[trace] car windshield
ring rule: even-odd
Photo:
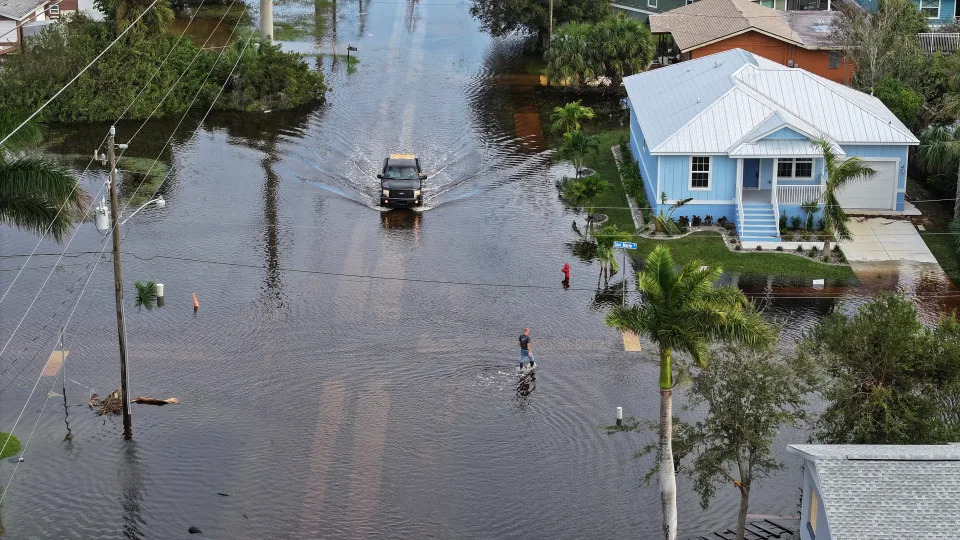
[[[412,166],[391,166],[387,168],[384,176],[388,179],[403,180],[410,180],[418,178],[416,167]]]

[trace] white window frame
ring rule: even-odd
[[[658,9],[658,0],[647,0],[647,7]]]
[[[778,158],[776,165],[777,168],[776,173],[778,179],[799,179],[808,180],[814,178],[814,170],[815,160],[812,158]],[[811,164],[810,170],[810,174],[806,176],[796,176],[796,167],[798,159]],[[784,165],[789,163],[790,169],[790,174],[781,174],[779,169],[780,165]]]
[[[936,16],[926,17],[929,20],[939,20],[942,12],[942,0],[937,0],[937,12]],[[933,9],[929,7],[924,9],[923,5],[923,0],[918,0],[918,7],[923,14],[925,9]]]
[[[690,171],[688,182],[688,189],[692,191],[710,191],[712,188],[712,156],[696,156],[690,155],[689,167]],[[707,187],[694,187],[693,183],[694,167],[694,160],[698,158],[707,158]],[[701,173],[705,171],[695,171]]]

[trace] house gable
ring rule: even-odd
[[[758,140],[807,140],[809,137],[789,127],[782,127],[776,131],[765,136]]]

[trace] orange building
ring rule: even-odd
[[[843,58],[842,47],[837,43],[833,29],[834,23],[844,15],[835,11],[780,11],[762,6],[748,0],[701,0],[667,12],[649,16],[652,33],[661,36],[657,55],[671,61],[679,61],[702,57],[724,51],[739,48],[788,66],[800,68],[836,82],[849,84],[852,74],[851,65]],[[672,36],[672,44],[667,37]]]

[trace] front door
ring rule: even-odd
[[[744,189],[759,189],[760,161],[759,159],[744,159],[743,164],[743,176],[742,180]]]

